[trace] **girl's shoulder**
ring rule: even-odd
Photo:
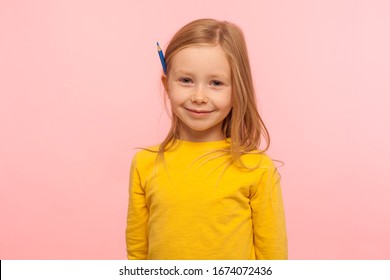
[[[274,166],[273,160],[272,160],[270,156],[263,152],[261,152],[257,150],[251,152],[243,154],[241,157],[242,160],[249,163],[257,163],[266,166]]]
[[[275,164],[275,162],[270,156],[263,152],[257,151],[251,151],[253,152],[246,153],[242,155],[241,154],[240,160],[243,166],[246,166],[253,170],[256,170],[262,172],[266,171],[270,171],[274,172],[277,168]]]
[[[137,150],[136,155],[145,156],[147,156],[146,157],[154,154],[154,155],[158,153],[160,145],[153,145],[155,146],[143,147],[137,147],[138,151]]]
[[[137,147],[138,151],[134,154],[133,159],[133,164],[138,165],[136,166],[154,163],[157,157],[159,149],[159,145],[154,145],[156,146],[145,147],[147,148],[141,147]]]

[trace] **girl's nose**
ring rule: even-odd
[[[191,101],[195,103],[201,104],[202,103],[207,103],[208,101],[208,99],[206,95],[205,95],[203,90],[199,87],[194,93],[191,97]]]

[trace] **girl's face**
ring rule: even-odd
[[[231,70],[228,61],[224,52],[219,46],[199,46],[195,47],[188,47],[178,52],[173,58],[168,80],[164,74],[161,78],[169,97],[172,111],[177,116],[181,123],[181,129],[180,134],[182,140],[193,141],[215,141],[224,139],[222,128],[223,121],[232,109],[232,99]]]

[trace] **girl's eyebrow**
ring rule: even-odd
[[[175,71],[174,70],[174,74],[180,74],[189,75],[189,76],[193,75],[191,72],[179,69]]]
[[[213,74],[209,75],[209,78],[218,78],[228,80],[228,77],[225,75],[221,73],[215,73],[217,74]]]
[[[213,73],[209,75],[208,74],[208,78],[221,78],[227,80],[228,80],[228,77],[222,73]],[[180,69],[179,69],[175,71],[174,70],[174,74],[180,74],[189,76],[193,76],[194,74],[189,71],[184,70]]]

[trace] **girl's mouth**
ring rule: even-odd
[[[184,108],[188,111],[196,115],[202,116],[203,115],[209,114],[210,113],[214,111],[202,110],[198,110],[196,109]]]

